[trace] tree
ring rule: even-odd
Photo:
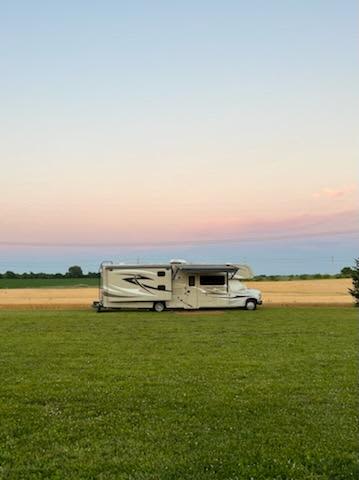
[[[356,259],[355,260],[355,266],[351,269],[352,271],[351,275],[352,279],[352,284],[353,284],[352,288],[349,289],[349,292],[353,297],[355,301],[355,305],[359,308],[359,258],[358,258]]]
[[[13,273],[15,272],[10,271],[6,271],[4,275],[4,278],[9,279],[13,279],[17,278],[17,274]]]
[[[71,277],[72,278],[79,278],[83,276],[83,272],[81,267],[76,265],[74,266],[69,267],[67,274],[67,276]]]
[[[88,272],[87,277],[90,278],[98,278],[100,276],[99,272]]]
[[[351,278],[352,274],[353,271],[351,267],[345,267],[341,269],[340,273],[341,277],[347,278]]]

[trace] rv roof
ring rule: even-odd
[[[196,273],[203,272],[207,273],[234,272],[238,271],[238,265],[214,264],[175,264],[173,265],[177,271],[181,270],[187,272]],[[134,264],[130,265],[122,264],[105,264],[102,268],[111,269],[132,269],[155,268],[171,268],[171,264]]]

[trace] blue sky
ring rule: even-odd
[[[359,67],[357,54],[358,32],[358,3],[353,1],[261,1],[188,2],[84,1],[43,2],[7,1],[0,3],[0,42],[2,70],[0,85],[2,139],[0,147],[2,201],[0,205],[0,270],[63,270],[78,257],[85,268],[92,268],[101,258],[159,260],[183,256],[195,261],[246,260],[265,273],[334,271],[357,255],[358,236],[357,127]]]

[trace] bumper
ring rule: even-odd
[[[258,300],[257,303],[257,305],[262,305],[263,303],[263,301],[262,300]]]

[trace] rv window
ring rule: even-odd
[[[165,285],[158,285],[158,290],[165,290]]]
[[[201,275],[200,278],[200,284],[203,285],[225,285],[225,276],[221,275]]]
[[[195,286],[195,276],[189,276],[188,279],[189,282],[189,286]]]
[[[166,272],[162,271],[158,271],[157,274],[158,277],[162,277],[165,276]]]

